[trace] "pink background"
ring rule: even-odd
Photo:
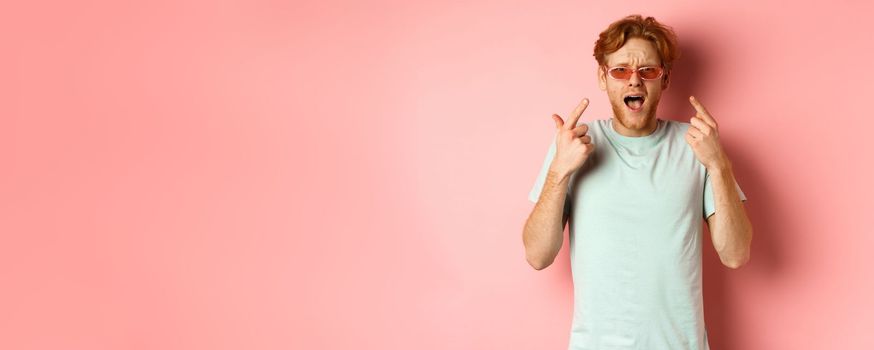
[[[873,47],[870,2],[826,1],[817,4],[758,1],[729,5],[685,1],[609,2],[397,1],[390,2],[168,1],[8,1],[0,11],[0,145],[2,204],[0,211],[0,349],[565,349],[573,301],[566,244],[553,267],[537,272],[525,262],[520,230],[533,205],[526,199],[554,131],[552,112],[566,117],[582,96],[593,101],[583,121],[610,117],[605,94],[597,88],[592,47],[598,33],[612,21],[631,13],[650,15],[676,28],[684,54],[659,112],[661,118],[687,121],[694,112],[685,97],[696,94],[716,118],[755,229],[751,263],[735,271],[720,265],[706,232],[704,276],[707,325],[713,349],[874,349],[872,263],[870,131]]]

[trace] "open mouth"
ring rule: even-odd
[[[631,110],[636,112],[641,110],[645,99],[642,95],[629,95],[624,98],[624,102]]]

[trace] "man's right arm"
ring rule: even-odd
[[[539,198],[527,220],[523,232],[523,241],[525,248],[527,261],[535,270],[541,270],[552,264],[562,245],[564,228],[568,219],[569,211],[564,210],[566,202],[570,174],[565,174],[550,170],[546,178]]]
[[[526,252],[526,259],[533,268],[540,270],[552,264],[562,245],[564,228],[571,210],[566,210],[570,178],[573,173],[583,165],[595,148],[590,136],[586,135],[588,128],[587,124],[577,125],[579,118],[588,105],[588,99],[584,98],[573,111],[566,124],[558,114],[552,115],[556,128],[556,137],[545,162],[549,162],[548,168],[542,170],[538,181],[542,179],[543,185],[536,203],[523,228],[523,242]],[[536,194],[537,186],[531,191]]]

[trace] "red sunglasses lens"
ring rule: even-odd
[[[642,68],[638,71],[642,79],[647,79],[649,80],[658,78],[661,74],[661,68],[657,67],[646,67]]]
[[[616,67],[609,70],[610,75],[614,78],[618,79],[622,79],[622,80],[630,78],[632,74],[632,70],[629,68],[620,67]]]

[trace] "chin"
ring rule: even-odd
[[[645,107],[640,113],[630,113],[623,104],[619,106],[613,106],[614,114],[621,125],[628,129],[637,130],[643,130],[647,129],[649,122],[653,117],[653,113],[651,113],[650,109]]]
[[[643,111],[646,112],[636,115],[623,115],[620,120],[623,124],[625,126],[630,129],[642,130],[647,129],[649,123],[652,117],[647,111]]]

